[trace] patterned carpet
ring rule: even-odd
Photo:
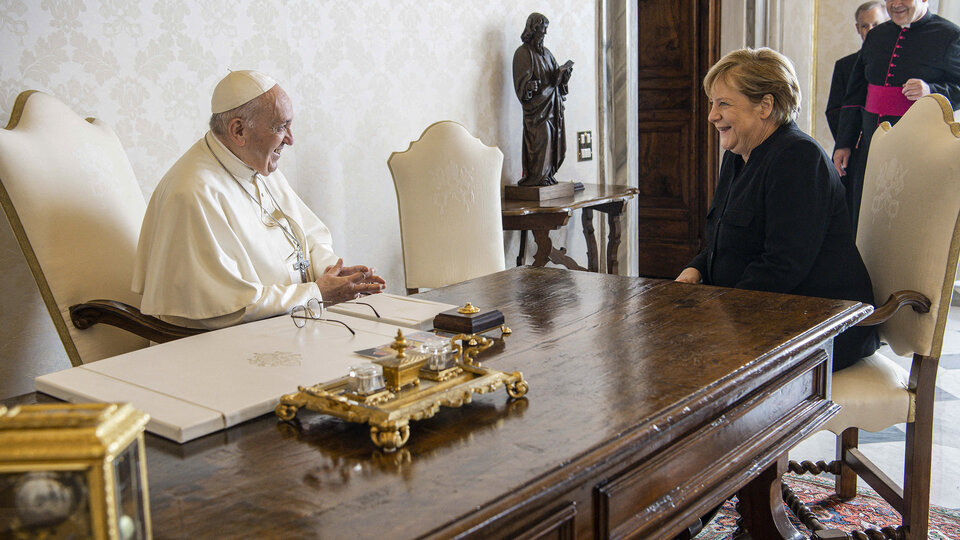
[[[846,531],[870,528],[878,529],[884,526],[900,524],[899,516],[887,503],[868,487],[860,485],[859,496],[845,503],[833,496],[833,476],[799,476],[788,474],[784,478],[801,500],[805,502],[825,526]],[[930,513],[930,527],[929,538],[937,540],[960,539],[960,510],[956,510],[932,507]],[[716,518],[697,536],[695,540],[713,540],[730,539],[736,526],[735,498],[727,501]],[[811,532],[794,520],[792,515],[788,510],[788,515],[803,535],[809,536]]]

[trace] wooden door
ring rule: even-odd
[[[708,101],[702,90],[702,79],[719,55],[719,0],[639,0],[639,65],[638,69],[639,193],[638,201],[639,275],[674,278],[700,249],[706,210],[716,184],[718,161],[716,131],[707,123]]]

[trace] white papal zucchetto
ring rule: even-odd
[[[232,71],[217,84],[211,100],[211,109],[213,114],[221,113],[235,108],[263,94],[277,84],[275,80],[265,74],[252,70]]]

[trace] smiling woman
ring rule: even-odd
[[[870,280],[855,243],[839,178],[825,152],[814,139],[801,131],[794,121],[799,110],[800,92],[792,62],[778,52],[763,48],[738,50],[728,54],[709,70],[703,85],[712,103],[708,119],[719,132],[724,154],[717,188],[706,220],[705,247],[678,276],[677,281],[874,303]],[[879,344],[874,328],[852,328],[835,338],[833,368],[837,371],[874,352]]]
[[[793,66],[787,58],[770,49],[744,49],[727,54],[708,73],[704,80],[704,88],[710,100],[711,106],[708,119],[719,131],[721,144],[723,148],[748,159],[750,151],[766,139],[780,126],[797,118],[801,96],[799,85]]]

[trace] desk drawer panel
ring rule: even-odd
[[[518,540],[572,540],[576,538],[576,504],[571,502],[538,519],[534,524],[528,525],[524,531],[510,536]]]
[[[755,463],[754,458],[779,441],[781,433],[795,429],[805,421],[813,405],[823,403],[826,354],[821,350],[812,357],[819,364],[786,381],[774,381],[733,406],[716,421],[702,426],[659,454],[661,458],[636,464],[597,487],[598,516],[597,523],[599,537],[619,537],[650,532],[649,528],[661,525],[664,520],[687,512],[690,520],[699,516],[701,510],[689,507],[702,496],[739,473],[753,469],[753,476],[768,464]],[[685,485],[676,483],[679,478],[690,479]]]

